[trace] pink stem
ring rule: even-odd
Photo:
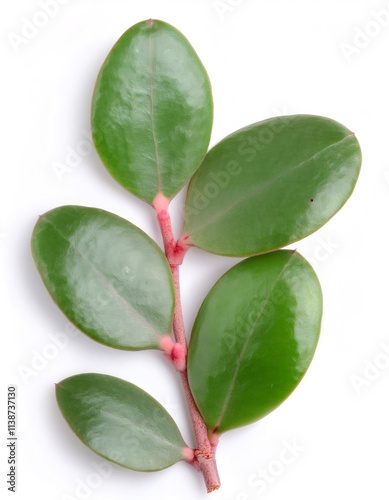
[[[180,290],[179,267],[183,261],[183,259],[190,246],[176,241],[173,235],[170,216],[168,212],[168,201],[159,195],[158,199],[154,206],[157,212],[157,216],[161,231],[165,249],[165,253],[171,268],[175,293],[175,306],[173,322],[173,331],[176,342],[181,347],[184,357],[181,365],[180,374],[190,413],[197,445],[194,455],[193,466],[202,472],[208,493],[217,490],[220,486],[220,481],[214,456],[216,447],[210,443],[207,428],[194,400],[189,384],[186,366],[187,350],[187,344],[182,309]],[[173,358],[172,363],[177,367]]]
[[[195,455],[197,462],[197,466],[203,474],[208,494],[209,493],[220,488],[220,481],[217,468],[214,451],[215,451],[210,442],[208,436],[207,428],[197,407],[190,389],[186,370],[181,373],[181,379],[183,383],[185,393],[187,400],[197,444],[197,450],[195,450]]]
[[[179,269],[178,265],[174,265],[170,264],[171,269],[172,273],[175,293],[175,308],[173,320],[173,330],[176,341],[183,346],[186,357],[187,349],[187,343],[184,323],[182,309],[180,289],[180,282]]]

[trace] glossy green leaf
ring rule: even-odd
[[[78,206],[63,206],[50,211],[40,217],[34,229],[32,239],[32,251],[37,267],[48,290],[54,300],[70,320],[80,329],[95,340],[112,347],[132,350],[158,348],[161,335],[170,335],[174,308],[174,291],[170,269],[166,259],[159,247],[144,232],[124,219],[103,210]]]
[[[157,401],[137,386],[115,377],[93,373],[72,376],[56,385],[56,396],[61,412],[75,434],[92,450],[103,457],[121,466],[138,471],[154,471],[164,469],[185,458],[184,453],[186,445],[173,419]]]
[[[321,288],[315,273],[307,261],[295,252],[283,250],[250,258],[238,264],[225,274],[211,290],[202,304],[194,325],[188,355],[188,373],[190,385],[196,402],[210,431],[220,433],[258,420],[276,408],[295,388],[305,373],[312,359],[319,336],[322,308]]]
[[[211,89],[208,76],[201,62],[186,38],[175,28],[161,21],[151,20],[137,24],[126,31],[114,46],[103,65],[97,80],[92,107],[92,129],[94,142],[101,159],[114,178],[128,190],[151,204],[159,193],[170,199],[180,190],[200,164],[207,151],[212,127],[213,109]]]
[[[357,140],[353,134],[341,124],[326,118],[307,115],[294,115],[269,119],[249,126],[234,133],[223,140],[210,151],[190,182],[185,208],[185,232],[189,242],[208,251],[223,255],[244,256],[262,253],[283,247],[312,233],[324,224],[341,208],[353,191],[361,166],[361,151]]]

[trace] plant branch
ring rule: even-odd
[[[160,195],[154,204],[157,214],[165,249],[165,254],[168,260],[172,274],[175,293],[175,306],[173,322],[173,331],[176,342],[180,347],[184,356],[179,369],[176,362],[171,354],[171,360],[175,367],[179,370],[192,421],[197,446],[192,464],[195,468],[200,470],[204,476],[207,492],[211,492],[217,490],[220,486],[220,481],[218,473],[214,453],[215,455],[216,446],[210,442],[207,428],[194,400],[189,384],[186,366],[187,352],[187,343],[184,324],[181,300],[180,287],[179,267],[182,263],[189,246],[176,241],[173,234],[170,216],[168,212],[168,201]]]

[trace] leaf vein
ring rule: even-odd
[[[113,421],[118,422],[124,426],[128,426],[136,433],[143,434],[150,437],[150,429],[146,429],[144,425],[143,427],[133,420],[129,419],[128,417],[122,416],[115,414],[108,410],[100,409],[100,414],[109,417]],[[164,436],[153,433],[152,435],[152,439],[157,442],[169,448],[176,449],[178,447]]]
[[[150,98],[150,121],[151,131],[153,139],[154,149],[155,161],[157,172],[157,178],[158,192],[161,192],[161,168],[159,151],[155,128],[155,113],[154,90],[154,81],[153,58],[154,52],[153,47],[153,43],[150,35],[149,42],[149,57],[150,79],[150,90],[149,94]]]
[[[340,145],[344,141],[353,136],[348,135],[340,140],[327,146],[301,162],[282,171],[277,175],[258,185],[254,184],[245,192],[243,197],[236,199],[231,203],[220,210],[210,217],[202,217],[201,220],[203,223],[198,225],[192,232],[192,234],[202,230],[225,216],[235,208],[235,207],[243,202],[246,204],[248,200],[258,196],[262,193],[267,190],[277,181],[292,174],[295,171],[302,167],[307,163],[315,159],[327,151]]]
[[[225,415],[232,397],[233,392],[235,388],[237,378],[239,374],[240,369],[243,359],[245,353],[254,334],[255,329],[261,317],[263,312],[267,305],[276,286],[287,268],[290,264],[293,257],[295,256],[293,252],[288,260],[285,264],[278,276],[274,282],[267,296],[258,312],[252,325],[247,335],[247,337],[240,352],[237,360],[236,365],[230,386],[227,392],[225,400],[217,422],[216,427],[220,426]]]
[[[78,247],[73,244],[68,237],[64,234],[54,225],[52,221],[48,220],[48,222],[53,228],[69,245],[83,260],[87,266],[91,267],[98,277],[103,284],[112,291],[115,296],[116,296],[125,304],[126,308],[144,323],[147,328],[152,331],[153,334],[158,337],[162,332],[157,331],[153,325],[148,321],[146,317],[139,312],[123,295],[121,295],[119,290],[110,282],[108,277],[85,255],[80,251]]]

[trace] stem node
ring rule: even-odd
[[[203,474],[208,493],[217,490],[220,486],[220,481],[214,456],[218,440],[210,441],[207,428],[194,400],[190,387],[186,368],[187,346],[180,294],[179,266],[183,263],[184,256],[190,247],[189,237],[184,236],[177,242],[174,237],[171,224],[171,220],[168,210],[168,200],[163,195],[158,195],[153,205],[157,212],[157,216],[163,239],[166,256],[171,268],[175,293],[175,305],[173,321],[173,330],[176,343],[169,337],[164,337],[161,346],[165,356],[169,358],[180,373],[191,417],[198,449],[194,450],[194,458],[190,463]]]

